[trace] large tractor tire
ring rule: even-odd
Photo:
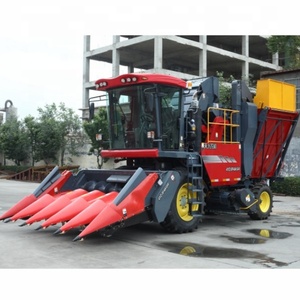
[[[174,198],[172,201],[170,209],[164,221],[160,223],[163,228],[172,233],[184,233],[191,232],[198,228],[198,226],[200,219],[199,217],[195,217],[191,215],[190,206],[188,203],[188,199],[196,196],[188,189],[189,182],[188,184],[185,179],[183,180],[179,186]],[[192,205],[192,211],[197,211],[199,207],[198,203],[197,205]]]
[[[262,220],[267,219],[272,211],[273,203],[273,197],[272,192],[268,185],[258,184],[252,189],[252,190],[255,196],[255,199],[259,199],[256,205],[256,210],[255,212],[251,211],[248,213],[251,219],[256,220]]]

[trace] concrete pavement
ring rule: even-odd
[[[300,199],[296,197],[274,196],[273,212],[270,218],[264,221],[253,221],[246,215],[217,215],[205,216],[199,228],[196,232],[185,234],[168,234],[158,224],[146,223],[117,231],[114,235],[108,238],[101,237],[96,233],[89,236],[82,242],[71,242],[78,233],[77,229],[71,230],[64,235],[52,235],[60,225],[48,227],[44,230],[35,230],[40,224],[33,224],[29,226],[19,227],[24,221],[20,220],[8,223],[0,222],[0,268],[7,268],[232,268],[259,268],[263,269],[274,268],[300,268],[300,262]],[[0,179],[0,213],[2,214],[23,197],[33,192],[38,184]]]
[[[297,271],[300,267],[300,199],[296,197],[274,196],[274,211],[269,219],[262,221],[253,221],[246,215],[213,215],[205,216],[197,231],[186,234],[168,234],[158,224],[146,223],[119,230],[113,236],[105,238],[95,233],[90,235],[82,242],[71,242],[78,233],[77,229],[71,230],[64,235],[53,235],[60,225],[48,227],[44,230],[35,230],[40,224],[33,224],[29,226],[20,227],[23,221],[0,223],[0,264],[1,274],[8,280],[18,278],[13,271],[21,272],[27,278],[31,278],[33,269],[33,276],[37,281],[35,270],[60,270],[53,275],[62,281],[66,280],[64,276],[74,279],[81,278],[89,278],[88,285],[95,280],[90,274],[83,276],[87,270],[100,272],[101,280],[107,280],[106,285],[114,287],[112,280],[107,278],[108,270],[118,270],[112,274],[118,278],[122,274],[122,282],[131,282],[130,278],[140,279],[146,275],[158,280],[157,285],[165,287],[164,283],[171,279],[171,284],[188,284],[190,277],[194,278],[201,277],[201,285],[205,282],[205,286],[210,286],[211,282],[217,280],[223,284],[229,280],[231,285],[255,284],[251,272],[244,273],[245,270],[268,270]],[[34,191],[38,184],[0,179],[0,214],[2,214],[21,199]],[[267,276],[263,272],[262,279],[266,284],[271,277],[273,287],[277,279],[273,273]],[[289,284],[300,277],[298,273],[289,280]],[[135,278],[136,273],[132,274],[131,270],[140,271]],[[239,271],[238,275],[229,273],[233,271]],[[124,269],[133,275],[124,274]],[[176,291],[174,298],[181,294]],[[210,272],[217,269],[217,273]],[[146,269],[148,274],[143,275]],[[254,276],[259,278],[260,274]]]

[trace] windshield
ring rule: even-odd
[[[178,149],[179,145],[179,136],[178,119],[180,116],[180,88],[167,86],[148,84],[143,85],[136,85],[119,88],[108,91],[109,101],[109,123],[111,135],[111,149],[132,149],[159,148],[162,150],[171,150]]]

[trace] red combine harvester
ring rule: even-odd
[[[252,97],[249,89],[243,81],[233,81],[232,86],[232,95],[229,108],[221,107],[219,100],[219,78],[211,77],[189,81],[162,74],[132,73],[112,78],[96,80],[96,90],[107,92],[98,101],[90,99],[90,116],[93,117],[94,111],[104,103],[106,107],[110,133],[109,148],[101,151],[102,158],[111,158],[118,162],[120,166],[113,169],[90,169],[80,170],[77,174],[67,171],[60,173],[57,167],[45,178],[34,192],[19,201],[0,217],[6,223],[10,221],[23,220],[21,226],[41,222],[37,229],[62,224],[54,233],[63,233],[73,228],[82,229],[73,241],[80,240],[95,231],[104,236],[108,236],[118,229],[144,222],[156,222],[169,232],[180,233],[190,232],[198,228],[199,223],[206,213],[246,213],[255,221],[269,218],[273,205],[273,198],[269,183],[279,178],[280,170],[300,114],[295,109],[295,86],[272,80],[258,80],[256,96]]]

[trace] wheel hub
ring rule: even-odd
[[[187,202],[187,197],[185,196],[181,196],[180,202],[180,206],[185,207],[186,206],[188,201]]]

